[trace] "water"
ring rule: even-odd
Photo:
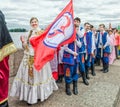
[[[16,47],[18,48],[22,48],[22,44],[20,40],[20,36],[23,35],[27,34],[24,32],[10,32],[10,34]]]

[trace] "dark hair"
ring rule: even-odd
[[[85,25],[84,26],[87,24],[89,25],[91,24],[87,22],[83,24]]]
[[[100,24],[99,26],[103,26],[105,29],[105,25],[104,24]]]
[[[108,32],[113,32],[113,30],[108,30]]]
[[[90,28],[94,28],[94,26],[92,25],[90,25]]]
[[[77,17],[75,18],[73,19],[78,21],[81,22],[81,19],[79,17]]]

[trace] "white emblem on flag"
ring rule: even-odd
[[[74,28],[72,15],[69,13],[67,12],[63,14],[59,19],[55,21],[47,34],[44,40],[44,44],[51,47],[56,48],[59,44],[68,39],[73,35],[73,32]]]

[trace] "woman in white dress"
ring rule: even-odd
[[[46,99],[53,93],[53,90],[57,90],[58,88],[56,84],[54,78],[53,80],[50,64],[49,62],[43,66],[43,68],[39,71],[36,70],[33,65],[34,61],[34,51],[29,41],[33,36],[39,36],[41,32],[40,28],[38,26],[38,19],[36,17],[32,17],[30,21],[30,24],[32,28],[29,32],[28,36],[22,37],[21,38],[22,43],[24,50],[24,55],[18,70],[16,77],[14,79],[11,89],[10,96],[18,96],[20,100],[24,100],[25,101],[29,104],[34,104],[38,102],[38,100],[44,101]],[[43,51],[42,49],[41,51]]]

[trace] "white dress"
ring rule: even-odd
[[[28,46],[29,50],[29,51],[24,50],[24,55],[18,70],[16,77],[15,77],[11,88],[10,95],[11,96],[18,96],[20,100],[23,100],[28,102],[26,103],[33,104],[37,103],[37,102],[39,98],[42,102],[43,101],[49,97],[53,92],[53,90],[57,90],[58,88],[54,79],[53,80],[50,64],[49,62],[45,65],[44,66],[41,70],[42,71],[37,71],[34,67],[32,63],[32,69],[33,67],[32,74],[29,69],[29,65],[32,60],[30,62],[29,60],[30,55],[34,55],[34,53],[33,49],[31,45]],[[34,36],[37,29],[35,30],[33,30],[31,38],[33,36]]]

